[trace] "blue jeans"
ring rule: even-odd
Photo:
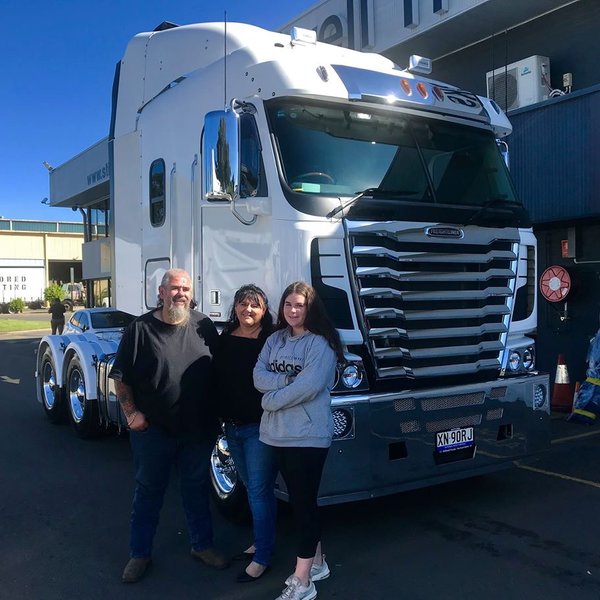
[[[203,550],[213,545],[213,534],[211,517],[209,507],[209,462],[214,442],[190,437],[175,437],[167,435],[160,427],[150,426],[145,432],[130,431],[130,441],[133,454],[136,485],[132,507],[130,537],[130,557],[151,558],[152,547],[165,492],[168,486],[172,466],[177,467],[180,483],[180,490],[187,523],[191,547],[196,550]]]
[[[239,476],[247,490],[248,500],[252,514],[255,551],[254,561],[265,566],[269,565],[275,541],[276,515],[276,499],[274,495],[274,488],[277,471],[274,454],[271,447],[259,441],[259,424],[250,424],[237,426],[230,423],[225,423],[225,430],[228,446],[235,464]]]

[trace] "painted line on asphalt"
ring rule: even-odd
[[[592,431],[574,435],[555,439],[551,441],[551,444],[561,443],[573,440],[581,439],[598,435],[600,435],[600,430],[595,430],[597,431]]]
[[[523,465],[517,462],[516,465],[518,468],[534,472],[541,474],[559,478],[565,480],[590,486],[596,488],[600,489],[600,483],[594,481],[586,480],[550,471],[548,471],[525,465]]]

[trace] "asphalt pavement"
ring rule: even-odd
[[[320,599],[368,600],[378,598],[433,600],[457,596],[470,600],[598,600],[600,596],[600,526],[596,517],[600,503],[600,428],[568,424],[562,415],[554,415],[552,422],[552,446],[548,452],[521,461],[513,468],[490,475],[373,500],[323,508],[324,546],[332,577],[316,584]],[[271,600],[277,597],[293,567],[293,527],[288,506],[280,505],[276,552],[271,573],[255,583],[239,584],[234,581],[243,564],[217,573],[191,559],[176,485],[170,487],[165,501],[155,545],[154,564],[149,576],[136,585],[122,585],[120,575],[127,558],[128,519],[134,480],[127,437],[106,436],[95,440],[79,440],[68,425],[50,425],[37,399],[33,375],[35,354],[40,332],[17,339],[0,337],[0,600],[93,600],[118,599]],[[230,523],[215,513],[215,544],[231,555],[243,550],[251,541],[250,527]]]

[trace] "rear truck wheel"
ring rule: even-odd
[[[65,416],[64,389],[57,385],[56,369],[53,357],[49,349],[46,349],[42,357],[40,371],[39,382],[43,407],[47,417],[50,422],[57,424],[65,421]]]
[[[211,490],[214,501],[220,513],[229,520],[236,523],[248,522],[250,518],[250,511],[245,488],[237,473],[233,460],[229,452],[225,435],[220,435],[217,440],[213,449],[210,465]]]
[[[73,427],[78,436],[84,439],[95,437],[99,434],[100,429],[98,407],[97,401],[88,399],[84,372],[80,360],[77,356],[73,356],[70,361],[67,373],[67,384],[66,388],[67,400],[67,407],[70,420]]]

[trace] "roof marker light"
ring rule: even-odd
[[[316,31],[302,28],[298,27],[292,27],[290,34],[291,40],[292,45],[301,44],[305,44],[316,45],[317,39],[316,35]]]
[[[444,94],[443,90],[438,86],[433,86],[432,91],[437,100],[442,101],[443,101],[445,97]]]
[[[407,96],[411,96],[412,94],[412,88],[409,81],[406,79],[401,79],[400,82],[400,86],[402,90]]]
[[[420,82],[418,82],[416,86],[417,91],[419,94],[423,99],[427,99],[429,95],[428,91],[424,83]]]
[[[427,75],[431,73],[432,69],[432,60],[428,58],[416,55],[411,55],[409,58],[409,65],[408,70],[415,73],[419,73]]]

